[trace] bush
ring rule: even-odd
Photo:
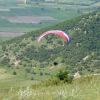
[[[44,83],[45,86],[56,85],[58,85],[60,82],[59,78],[55,77],[54,77],[52,78],[51,78]]]
[[[72,83],[73,77],[72,78],[69,74],[69,71],[64,71],[60,70],[58,74],[54,77],[51,78],[47,80],[44,80],[38,84],[35,84],[31,86],[34,88],[38,88],[42,86],[49,86],[62,84],[66,82],[68,83]]]
[[[60,80],[68,83],[72,83],[73,78],[69,75],[69,71],[65,71],[59,70],[59,73],[55,76]]]
[[[14,70],[13,75],[17,75],[17,74]]]
[[[30,80],[34,80],[33,76],[32,78],[31,76]]]

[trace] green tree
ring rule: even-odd
[[[13,75],[17,75],[17,71],[16,73],[14,70]]]
[[[65,70],[66,71],[62,71],[61,68],[56,76],[61,80],[65,82],[72,83],[72,79],[70,75],[69,77],[69,71]]]
[[[1,62],[2,65],[6,65],[9,64],[10,60],[10,59],[5,57]]]
[[[2,50],[5,51],[6,49],[6,45],[2,45]]]

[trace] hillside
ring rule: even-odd
[[[23,35],[12,39],[3,43],[0,44],[0,62],[1,68],[2,68],[6,69],[8,73],[12,73],[19,76],[30,79],[31,78],[37,79],[43,76],[43,78],[46,77],[54,75],[58,69],[63,69],[70,70],[72,74],[73,74],[79,70],[82,75],[87,74],[100,73],[100,44],[100,11],[94,11],[96,12],[89,13],[73,19],[64,21],[55,25],[40,29]],[[42,39],[40,43],[37,42],[37,37],[42,33],[48,30],[52,30],[55,29],[62,30],[68,33],[71,39],[71,43],[70,44],[66,44],[66,43],[62,38],[55,35],[50,35],[46,36]],[[58,66],[53,66],[53,65],[54,60],[58,62]]]

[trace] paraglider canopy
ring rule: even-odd
[[[54,34],[58,35],[64,39],[67,43],[70,43],[70,38],[67,33],[64,32],[60,30],[49,30],[51,31],[47,31],[41,34],[38,38],[38,42],[40,42],[41,39],[46,35],[50,34]]]

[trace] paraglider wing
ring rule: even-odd
[[[63,39],[64,37],[64,40],[68,43],[70,43],[70,38],[65,32],[58,30],[50,30],[52,31],[47,31],[41,34],[38,38],[38,42],[40,42],[40,41],[45,35],[50,34],[55,34],[61,36]]]

